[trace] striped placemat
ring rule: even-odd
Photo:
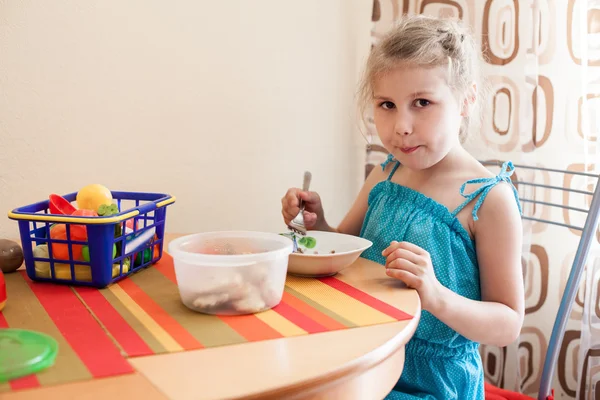
[[[59,353],[54,366],[35,375],[0,384],[0,392],[130,373],[134,371],[126,359],[132,357],[273,339],[406,320],[411,316],[333,277],[318,279],[299,278],[288,276],[282,302],[273,309],[255,315],[237,316],[214,316],[197,313],[188,309],[181,303],[177,287],[172,258],[164,252],[163,258],[155,265],[105,289],[73,287],[31,282],[23,271],[6,275],[8,294],[7,306],[0,314],[0,326],[35,330],[49,334],[59,342]]]

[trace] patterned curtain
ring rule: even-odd
[[[492,88],[487,105],[483,126],[470,134],[466,148],[480,160],[511,160],[515,163],[578,171],[600,172],[597,141],[600,131],[600,3],[593,0],[374,0],[372,42],[376,42],[402,13],[418,13],[463,19],[472,27],[486,56],[484,73]],[[525,279],[526,317],[519,341],[505,348],[481,346],[486,380],[495,385],[537,397],[543,361],[555,316],[566,282],[580,234],[575,230],[539,223],[526,223],[523,267]],[[600,399],[600,263],[594,263],[599,251],[595,242],[562,345],[554,381],[556,398]],[[574,175],[535,173],[520,168],[516,178],[550,185],[593,191],[594,180]],[[591,196],[565,195],[560,191],[536,188],[534,193],[525,193],[525,184],[518,188],[523,197],[582,208],[589,208]],[[584,218],[580,213],[528,203],[523,210],[529,215],[582,226]],[[387,153],[378,140],[371,118],[368,130],[366,173],[383,161]]]

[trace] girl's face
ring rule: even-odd
[[[447,82],[447,69],[443,67],[428,68],[408,66],[400,66],[379,77],[374,83],[374,119],[378,134],[384,146],[402,164],[411,169],[419,170],[431,167],[444,158],[455,145],[459,144],[459,133],[464,109],[453,93]]]

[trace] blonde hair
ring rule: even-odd
[[[485,94],[485,87],[480,74],[481,56],[474,38],[470,33],[461,23],[448,19],[436,18],[423,15],[403,15],[392,29],[372,49],[367,61],[358,95],[359,114],[366,126],[366,111],[373,98],[373,84],[377,78],[401,64],[415,65],[426,68],[448,66],[449,85],[462,103],[468,90],[475,83],[477,87],[477,96],[479,100],[474,104],[469,116],[464,118],[460,131],[460,140],[464,141],[475,116],[481,114],[482,98]]]

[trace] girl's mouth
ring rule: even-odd
[[[403,152],[403,153],[408,154],[415,152],[420,146],[415,146],[417,147],[405,147],[399,149]]]

